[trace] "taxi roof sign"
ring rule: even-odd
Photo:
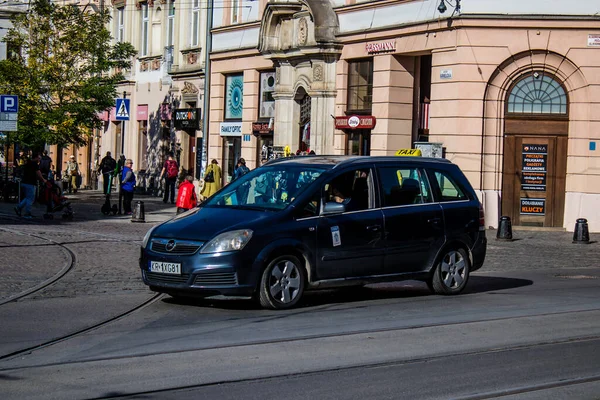
[[[422,156],[422,153],[420,149],[400,149],[394,154],[397,156]]]

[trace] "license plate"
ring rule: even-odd
[[[172,274],[181,275],[181,264],[179,263],[160,262],[154,261],[150,261],[150,272],[162,273],[167,274]]]

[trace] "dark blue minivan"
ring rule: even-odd
[[[425,281],[435,293],[448,295],[460,293],[467,284],[469,274],[482,266],[486,252],[483,208],[468,180],[456,165],[444,159],[405,157],[302,156],[275,160],[246,174],[223,188],[198,207],[152,228],[143,239],[140,263],[144,282],[154,291],[170,294],[175,297],[224,295],[229,296],[253,296],[266,308],[283,309],[295,306],[306,290],[410,279]]]

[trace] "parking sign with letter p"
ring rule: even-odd
[[[17,113],[18,111],[18,96],[14,95],[1,95],[0,98],[0,112],[5,113]]]

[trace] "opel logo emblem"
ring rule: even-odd
[[[176,246],[176,242],[173,240],[169,240],[166,245],[165,247],[166,251],[170,252],[174,250]]]

